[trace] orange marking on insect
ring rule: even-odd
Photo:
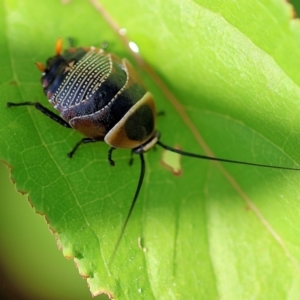
[[[55,47],[55,51],[56,55],[61,55],[63,47],[62,44],[62,38],[59,38],[56,43]]]
[[[46,69],[43,63],[39,62],[36,62],[35,64],[37,67],[41,72],[45,72],[45,68]]]

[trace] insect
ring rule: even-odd
[[[160,134],[156,129],[156,111],[153,96],[145,87],[138,74],[126,59],[120,59],[115,55],[98,48],[70,47],[63,52],[62,39],[58,39],[55,48],[55,56],[49,58],[45,65],[39,62],[35,64],[42,73],[41,82],[45,95],[60,115],[54,113],[38,102],[7,103],[7,107],[18,106],[33,106],[45,115],[62,126],[74,129],[84,136],[67,155],[72,157],[80,145],[95,142],[106,142],[110,147],[108,154],[108,160],[112,167],[115,163],[112,157],[113,151],[118,148],[132,149],[132,153],[139,155],[141,164],[139,179],[135,193],[112,256],[111,262],[118,248],[136,202],[143,182],[145,171],[144,153],[155,145],[184,156],[202,159],[261,167],[291,170],[300,170],[295,168],[266,165],[206,156],[176,149],[166,145],[160,141]]]

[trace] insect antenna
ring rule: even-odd
[[[167,150],[184,156],[197,158],[200,159],[230,163],[260,167],[278,169],[285,170],[300,171],[300,168],[296,168],[270,165],[254,163],[235,160],[220,158],[204,155],[197,154],[173,148],[165,144],[158,140],[157,139],[156,144]],[[145,171],[145,163],[144,159],[143,152],[139,153],[141,163],[141,167],[139,179],[136,191],[128,213],[119,236],[112,255],[109,262],[109,266],[110,266],[114,258],[117,251],[126,228],[134,207],[136,203],[143,182]]]
[[[129,219],[131,215],[136,202],[139,195],[140,190],[143,182],[145,171],[145,162],[143,153],[141,153],[139,154],[141,162],[141,167],[139,179],[135,194],[128,213],[122,228],[121,232],[119,236],[112,255],[109,262],[109,266],[110,266],[112,262],[120,244],[122,238],[128,223]]]
[[[261,164],[247,162],[234,160],[220,158],[203,155],[201,155],[180,150],[169,146],[164,144],[160,141],[156,141],[158,142],[156,144],[169,151],[185,156],[197,158],[207,160],[218,161],[222,162],[238,164],[245,165],[260,167],[278,169],[287,170],[300,171],[300,168],[285,167],[281,166],[277,166]]]

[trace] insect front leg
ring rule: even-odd
[[[40,111],[45,115],[54,121],[63,126],[67,128],[72,128],[66,121],[59,116],[54,113],[39,103],[37,102],[20,102],[22,103],[7,102],[7,107],[18,106],[33,106]]]
[[[131,152],[129,163],[130,166],[134,165],[133,164],[133,160],[134,162],[133,156],[135,152],[134,153],[134,149],[132,149]]]

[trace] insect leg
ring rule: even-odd
[[[117,148],[111,147],[108,152],[108,160],[111,166],[115,166],[115,163],[113,159],[112,158],[112,152]]]
[[[135,153],[133,149],[131,151],[130,161],[129,159],[129,165],[132,166],[133,164],[133,157],[134,153]]]
[[[7,107],[18,106],[33,106],[47,116],[54,121],[67,128],[72,128],[66,121],[59,116],[54,113],[39,103],[37,102],[23,102],[19,103],[7,102]]]
[[[97,142],[101,141],[101,140],[89,138],[82,138],[74,147],[67,155],[71,158],[72,158],[72,157],[80,145],[83,144]]]
[[[165,112],[163,111],[158,111],[156,114],[156,116],[159,116],[157,117],[161,116],[165,116]]]
[[[75,47],[75,41],[73,37],[68,37],[67,40],[68,40],[69,48],[71,48]]]

